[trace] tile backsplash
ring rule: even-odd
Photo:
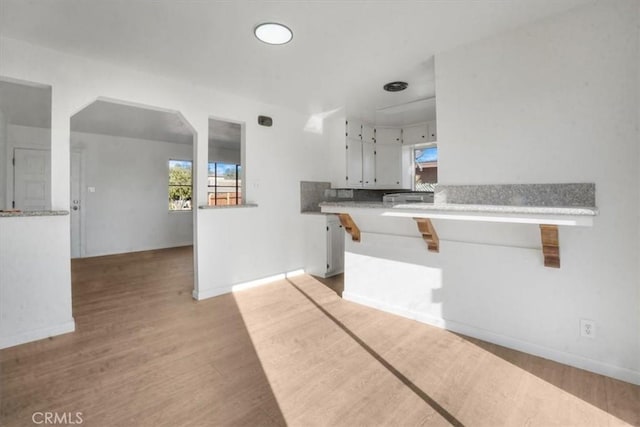
[[[408,190],[384,190],[362,189],[339,189],[331,188],[330,182],[300,181],[300,196],[301,212],[320,212],[319,203],[323,202],[350,201],[382,201],[383,195],[392,192],[400,192]]]

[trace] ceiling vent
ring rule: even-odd
[[[408,87],[408,82],[396,81],[395,82],[391,82],[384,85],[383,88],[386,91],[392,92],[396,92],[404,90]]]

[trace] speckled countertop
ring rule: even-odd
[[[414,210],[418,212],[430,211],[451,212],[494,213],[512,214],[555,215],[598,216],[598,209],[594,207],[577,207],[573,206],[567,207],[545,206],[521,206],[499,205],[458,204],[444,203],[424,203],[394,204],[379,202],[361,202],[349,201],[347,202],[324,202],[320,204],[321,208],[328,207],[358,208],[373,209],[385,209],[392,210],[396,209],[407,210]]]
[[[44,211],[31,211],[9,212],[0,212],[0,217],[30,217],[39,216],[37,217],[46,216],[60,216],[69,215],[69,211],[63,210],[46,210]]]

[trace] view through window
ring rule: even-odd
[[[415,191],[434,191],[438,178],[438,151],[437,146],[433,145],[414,149],[415,179]]]
[[[242,197],[241,190],[242,186],[241,177],[241,166],[237,164],[227,163],[221,163],[216,162],[208,164],[208,203],[210,206],[217,205],[235,205],[242,204]]]
[[[193,188],[192,181],[193,177],[192,168],[192,162],[183,160],[169,160],[169,182],[168,186],[169,206],[169,211],[183,211],[192,209],[192,194]]]

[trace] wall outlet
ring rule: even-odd
[[[580,336],[583,337],[594,339],[596,336],[596,325],[595,321],[586,319],[580,319]]]

